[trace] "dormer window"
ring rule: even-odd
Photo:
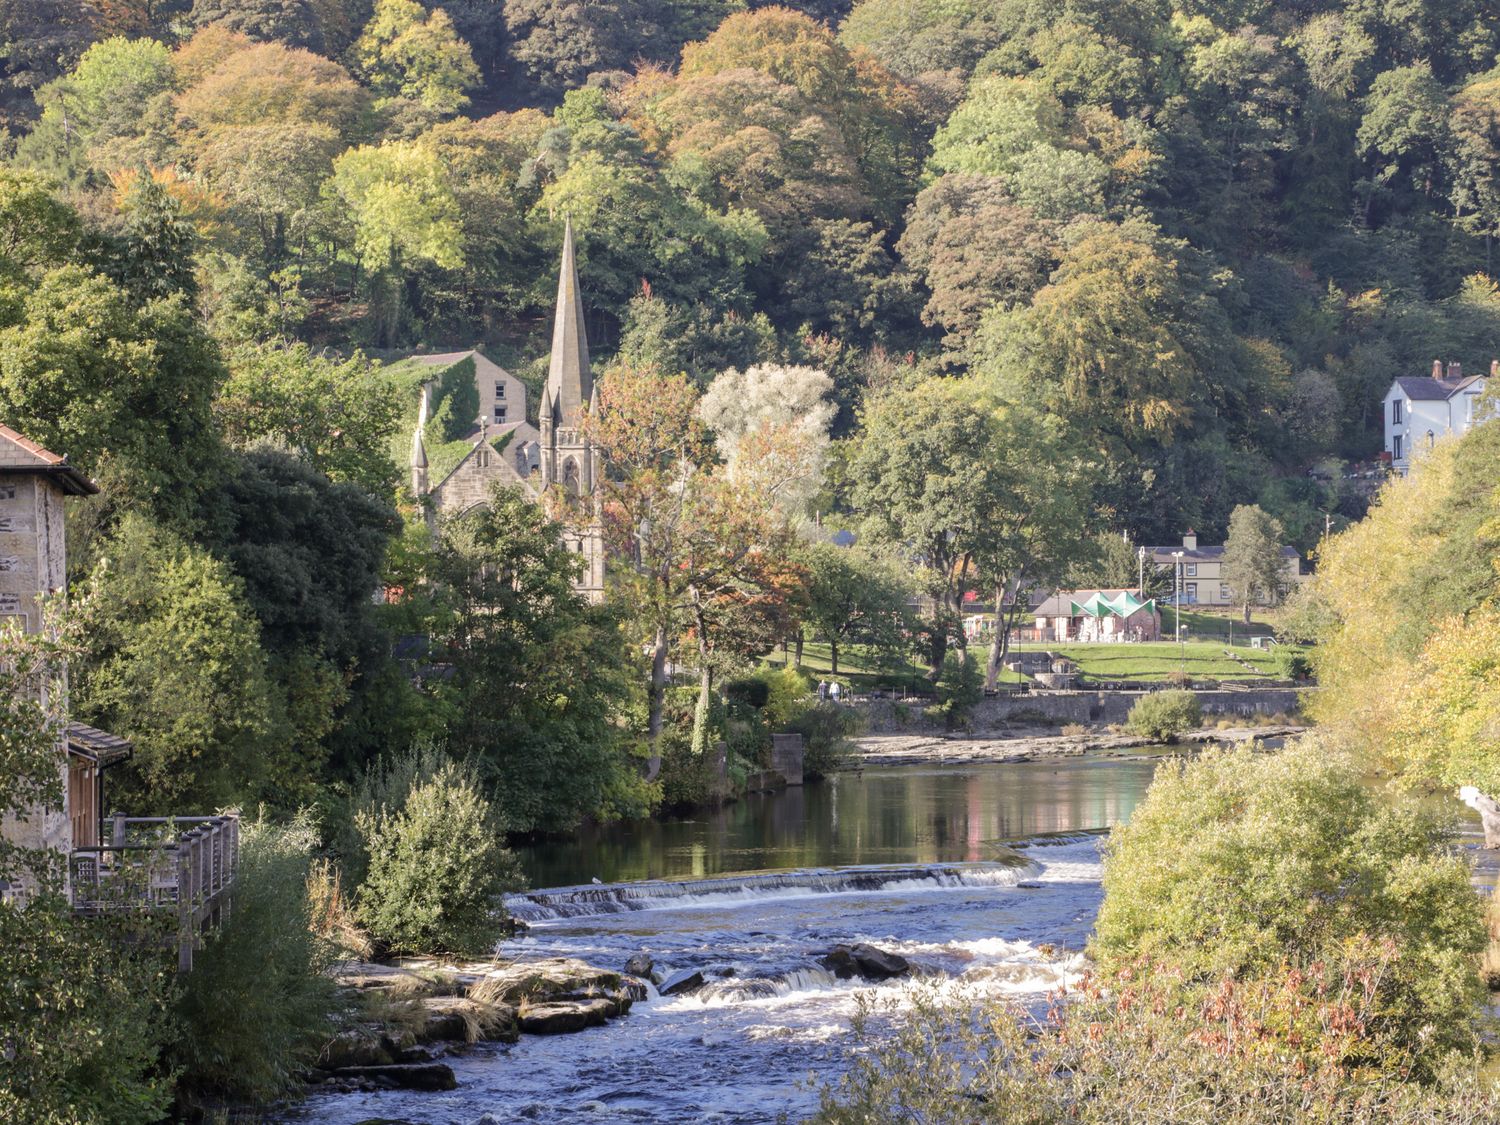
[[[1398,425],[1402,423],[1403,419],[1403,400],[1398,398],[1392,401],[1391,410],[1391,420],[1393,425]]]

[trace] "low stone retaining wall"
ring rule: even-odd
[[[986,698],[971,714],[969,728],[979,732],[1008,723],[1067,724],[1100,724],[1123,723],[1137,701],[1150,692],[1139,690],[1083,690],[1020,693]],[[1254,687],[1195,690],[1206,716],[1237,717],[1298,713],[1304,693],[1313,689],[1288,687]],[[920,706],[913,705],[898,712],[891,703],[874,702],[864,705],[872,732],[907,731],[933,726],[920,716]]]
[[[1036,692],[1023,697],[999,697],[987,699],[974,710],[973,726],[980,727],[1010,720],[1013,715],[1021,719],[1038,715],[1056,723],[1123,723],[1137,701],[1149,693],[1140,691],[1078,691],[1074,692]],[[1299,710],[1303,688],[1254,688],[1238,690],[1232,689],[1195,690],[1205,715],[1246,717],[1281,713],[1294,714]]]

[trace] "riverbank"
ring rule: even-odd
[[[991,735],[874,734],[855,738],[856,758],[852,768],[895,765],[964,765],[1022,763],[1048,757],[1077,757],[1093,752],[1119,758],[1136,749],[1151,753],[1131,757],[1159,756],[1214,744],[1236,745],[1257,740],[1280,740],[1305,732],[1307,726],[1294,724],[1194,730],[1182,736],[1177,744],[1168,747],[1141,737],[1100,730],[1077,734],[1058,735],[1048,728]]]

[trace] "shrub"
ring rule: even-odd
[[[517,864],[501,842],[501,829],[471,767],[447,761],[430,772],[415,779],[400,805],[382,804],[375,810],[359,812],[356,824],[368,856],[368,870],[358,896],[357,917],[380,946],[394,952],[430,953],[434,952],[483,953],[491,949],[504,917],[499,894],[522,884]]]
[[[1390,941],[1397,955],[1374,983],[1382,1033],[1414,1062],[1470,1042],[1479,996],[1478,957],[1486,942],[1480,906],[1464,860],[1448,851],[1452,829],[1409,807],[1390,807],[1369,791],[1352,759],[1315,739],[1306,739],[1276,754],[1213,750],[1194,762],[1164,762],[1128,824],[1115,829],[1105,847],[1104,896],[1092,947],[1102,969],[1113,972],[1141,957],[1176,964],[1190,980],[1274,972],[1280,964],[1336,963],[1351,942]]]
[[[937,685],[940,711],[949,729],[958,728],[966,722],[973,709],[983,698],[983,679],[976,661],[969,659],[965,653],[950,653],[946,655]]]
[[[188,1103],[200,1102],[206,1097],[265,1102],[292,1091],[328,1037],[334,1000],[332,982],[325,973],[334,956],[334,947],[313,932],[315,919],[307,885],[320,837],[305,814],[282,826],[262,820],[242,823],[240,857],[230,916],[197,954],[177,1006],[182,1032],[169,1057],[182,1069],[182,1093]]]
[[[167,935],[145,923],[145,932],[133,931],[141,916],[97,919],[78,919],[60,897],[43,896],[22,907],[0,902],[0,1120],[11,1122],[81,1122],[132,1125],[161,1120],[172,1100],[172,1072],[157,1065],[171,1032],[169,1012],[175,962],[161,952]]]
[[[1277,667],[1281,678],[1297,681],[1307,680],[1312,674],[1312,662],[1307,653],[1299,648],[1283,645],[1278,648],[1276,655]]]
[[[1201,704],[1193,691],[1169,690],[1147,694],[1135,703],[1127,719],[1126,728],[1133,734],[1159,742],[1172,742],[1181,734],[1199,727],[1202,720]]]
[[[770,696],[770,685],[764,677],[742,677],[727,681],[723,687],[723,693],[728,701],[757,709],[764,708]]]
[[[1087,982],[1040,1020],[1020,1005],[996,1002],[971,1008],[964,996],[940,999],[934,985],[883,1003],[864,998],[849,1069],[836,1085],[823,1090],[821,1111],[814,1120],[830,1125],[892,1125],[914,1121],[961,1125],[984,1122],[1204,1125],[1423,1125],[1500,1120],[1500,1092],[1483,1074],[1480,1057],[1455,1058],[1432,1083],[1409,1082],[1399,1070],[1368,1065],[1381,1054],[1378,1003],[1364,986],[1389,968],[1388,950],[1364,946],[1321,970],[1305,965],[1241,983],[1229,977],[1185,988],[1167,967],[1138,966],[1128,974]],[[872,1052],[861,1041],[864,1022],[884,1008],[900,1022],[894,1038]]]
[[[851,737],[859,726],[858,713],[852,708],[833,703],[812,701],[806,704],[787,719],[780,730],[791,733],[801,733],[804,741],[804,776],[810,779],[826,776],[843,767],[855,753]]]

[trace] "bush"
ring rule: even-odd
[[[865,998],[850,1067],[835,1087],[825,1088],[817,1121],[830,1125],[892,1125],[914,1121],[945,1125],[1084,1122],[1096,1125],[1218,1125],[1423,1125],[1500,1120],[1500,1091],[1484,1076],[1480,1057],[1454,1059],[1432,1083],[1411,1082],[1397,1070],[1367,1065],[1380,1051],[1378,1005],[1363,986],[1390,968],[1387,953],[1369,946],[1320,969],[1290,966],[1273,976],[1242,982],[1228,978],[1184,988],[1166,966],[1088,982],[1040,1021],[1018,1003],[971,1007],[962,996],[941,1001],[934,986],[881,1004]],[[872,1052],[860,1040],[864,1021],[883,1007],[900,1023],[893,1039]]]
[[[335,949],[313,932],[313,912],[307,884],[320,836],[305,814],[283,826],[262,820],[242,823],[239,864],[230,916],[195,956],[193,971],[185,977],[178,1010],[182,1031],[170,1057],[182,1070],[182,1093],[189,1104],[209,1098],[265,1102],[294,1090],[330,1033],[334,985],[326,974]]]
[[[159,1057],[170,1037],[169,1011],[175,961],[161,952],[168,936],[139,915],[99,919],[78,919],[60,896],[36,898],[24,908],[0,902],[0,1120],[8,1122],[83,1122],[104,1125],[142,1125],[162,1119],[172,1100],[172,1073],[159,1067]]]
[[[945,657],[937,685],[940,711],[949,729],[956,729],[965,723],[974,708],[983,698],[983,679],[976,660],[968,659],[967,654],[950,652]]]
[[[770,686],[764,677],[743,677],[727,681],[724,685],[723,693],[730,702],[756,709],[764,708],[770,697]]]
[[[1283,645],[1278,648],[1276,655],[1277,667],[1281,678],[1297,681],[1304,681],[1312,676],[1312,662],[1307,653],[1299,648]]]
[[[1141,957],[1175,964],[1189,980],[1271,973],[1283,964],[1337,963],[1353,942],[1389,942],[1396,952],[1388,969],[1369,986],[1378,994],[1379,1031],[1409,1062],[1428,1061],[1444,1048],[1470,1045],[1480,996],[1477,966],[1485,938],[1481,907],[1464,860],[1448,851],[1452,829],[1411,808],[1390,807],[1376,798],[1349,757],[1311,738],[1271,756],[1246,750],[1211,751],[1194,762],[1164,762],[1128,824],[1114,829],[1105,847],[1104,898],[1092,947],[1102,970],[1119,970]]]
[[[412,780],[403,800],[358,813],[356,824],[368,859],[368,869],[358,895],[357,917],[380,947],[393,952],[428,953],[487,953],[498,936],[505,915],[498,896],[522,884],[515,858],[501,844],[502,830],[471,766],[446,761],[429,772],[413,774],[409,766],[398,766],[392,771]]]
[[[806,704],[783,724],[781,731],[802,734],[804,742],[804,776],[809,779],[824,777],[843,767],[854,754],[854,746],[849,737],[858,729],[858,714],[852,708],[833,703],[813,701]]]
[[[1174,742],[1178,736],[1201,725],[1202,717],[1201,705],[1194,692],[1181,690],[1150,692],[1135,703],[1127,719],[1126,728],[1133,734],[1159,742]]]

